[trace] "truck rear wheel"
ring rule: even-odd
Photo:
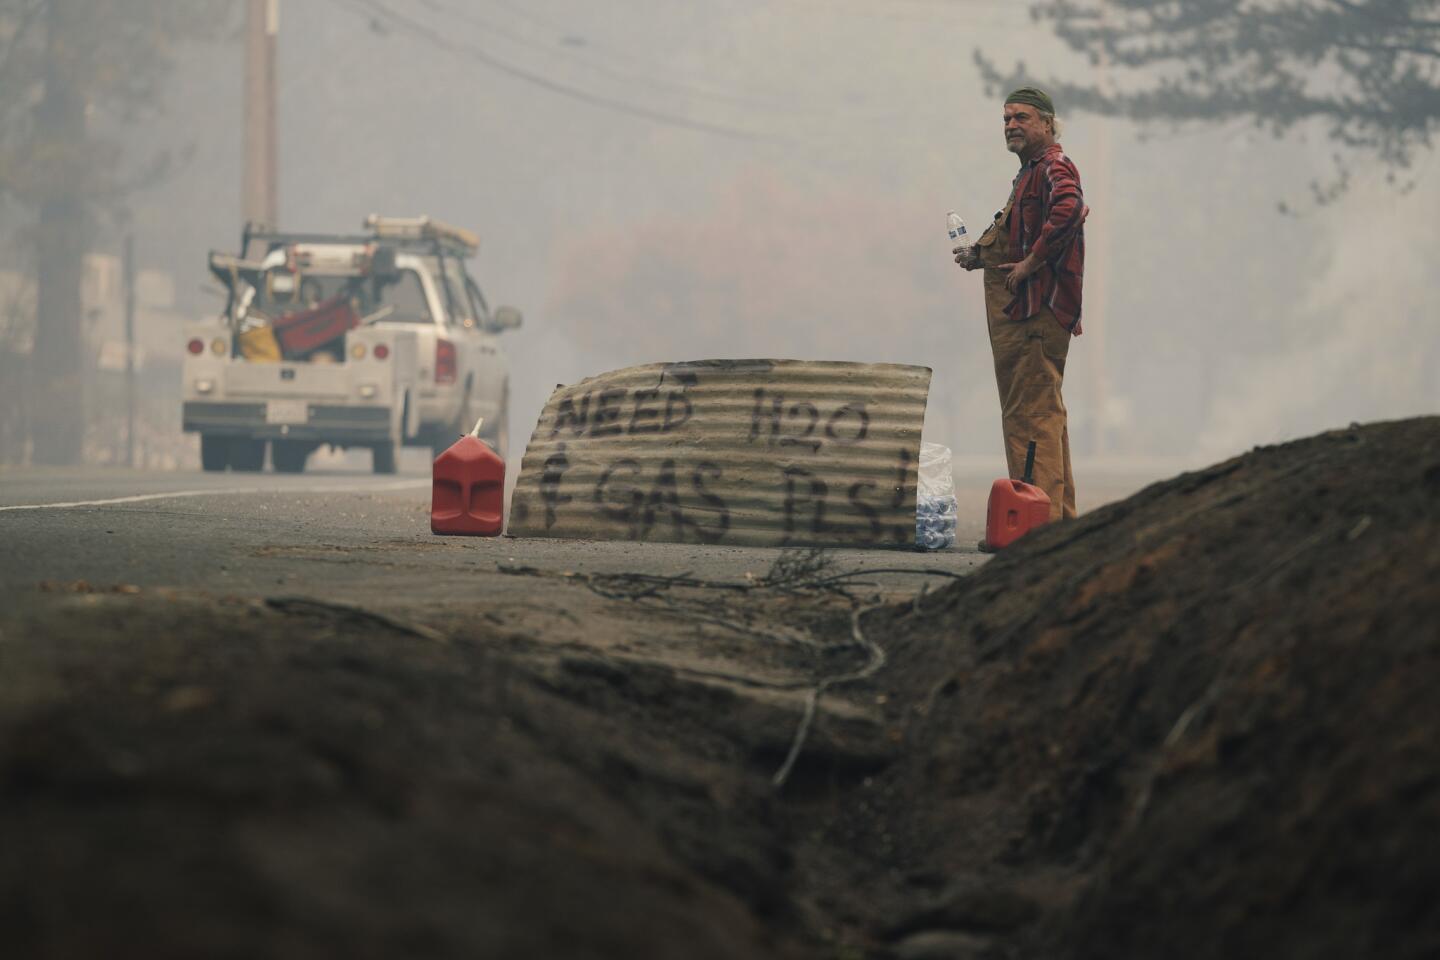
[[[273,440],[271,446],[271,453],[272,463],[276,472],[287,473],[303,473],[308,457],[312,449],[312,445],[303,441],[291,440]]]
[[[471,382],[467,380],[463,397],[455,419],[451,425],[433,428],[430,438],[432,460],[437,458],[447,450],[456,442],[475,427],[475,418],[472,414],[471,403],[472,395]]]
[[[394,474],[396,470],[396,445],[392,442],[375,444],[372,448],[372,472],[376,474]]]
[[[202,468],[208,472],[217,472],[224,471],[230,463],[230,438],[209,434],[201,434],[200,443],[200,452]]]
[[[263,469],[266,449],[266,441],[262,439],[240,438],[233,438],[230,443],[229,459],[231,469],[238,472],[258,472]]]

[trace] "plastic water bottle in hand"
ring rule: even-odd
[[[967,252],[972,241],[967,231],[963,219],[953,210],[947,213],[947,226],[949,237],[953,246],[963,248]]]
[[[947,215],[947,227],[952,246],[952,251],[955,255],[955,262],[969,271],[979,266],[978,251],[972,244],[972,239],[966,229],[963,219],[955,211],[950,211]]]

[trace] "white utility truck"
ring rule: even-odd
[[[321,446],[370,448],[375,473],[394,473],[399,446],[427,446],[437,455],[484,416],[481,436],[504,458],[508,452],[508,365],[498,334],[521,325],[521,313],[510,306],[491,310],[464,263],[478,251],[478,239],[472,232],[424,217],[393,218],[370,215],[363,224],[368,233],[350,236],[275,232],[252,224],[245,227],[239,256],[211,253],[209,267],[229,293],[218,320],[185,327],[183,429],[200,434],[202,466],[207,470],[263,470],[267,445],[275,471],[302,472],[309,454]]]

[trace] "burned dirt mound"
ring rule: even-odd
[[[905,879],[872,928],[895,943],[952,932],[1022,957],[1420,957],[1440,951],[1440,916],[1431,907],[1440,882],[1440,511],[1440,417],[1354,427],[1250,454],[1155,486],[1076,522],[1035,532],[970,579],[929,600],[922,615],[900,610],[866,622],[891,653],[885,693],[906,726],[903,759],[872,787],[866,802],[895,838],[877,856],[902,867]],[[980,891],[1009,903],[999,924],[994,910],[962,910]]]
[[[883,588],[876,570],[832,571],[825,556],[779,554],[769,574],[731,583],[633,572],[603,576],[514,568],[507,575],[550,575],[561,611],[580,589],[599,597],[583,630],[559,641],[464,604],[419,623],[316,598],[45,592],[0,618],[0,937],[8,956],[263,956],[1071,958],[1428,956],[1440,951],[1440,920],[1430,906],[1440,876],[1440,418],[1340,430],[1179,477],[1068,525],[1041,529],[942,593]]]
[[[143,597],[87,596],[0,627],[0,937],[6,957],[174,956],[689,957],[794,956],[783,891],[787,855],[768,826],[771,797],[723,732],[702,745],[674,731],[697,710],[738,710],[718,694],[659,670],[620,672],[580,657],[544,669],[516,654],[524,639],[477,631],[449,638],[400,622],[292,600],[275,604],[147,603]]]

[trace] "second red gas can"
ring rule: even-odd
[[[995,480],[988,499],[985,545],[990,550],[1000,550],[1031,530],[1050,522],[1050,499],[1043,489],[1033,485],[1033,467],[1036,444],[1032,441],[1028,447],[1024,478],[1020,480],[1005,478]]]
[[[431,527],[433,534],[485,536],[498,536],[503,529],[505,462],[478,435],[479,423],[474,432],[461,438],[434,461],[433,472]]]

